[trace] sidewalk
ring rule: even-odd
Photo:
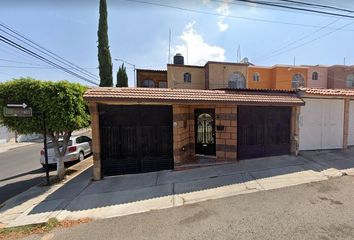
[[[108,177],[101,181],[91,182],[91,167],[66,182],[50,187],[36,187],[8,201],[4,207],[0,209],[0,225],[9,226],[17,226],[44,222],[53,216],[60,220],[69,219],[91,218],[96,219],[113,217],[173,207],[208,200],[272,189],[325,180],[331,177],[338,177],[344,174],[350,175],[354,173],[354,147],[348,150],[328,151],[319,152],[317,151],[305,152],[300,156],[283,156],[263,158],[241,161],[237,163],[214,166],[181,171],[164,171],[142,174]]]
[[[0,153],[9,151],[10,150],[15,149],[21,147],[32,145],[36,143],[37,142],[23,142],[19,143],[13,142],[7,142],[9,143],[4,143],[0,144]]]

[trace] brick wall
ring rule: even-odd
[[[216,151],[216,160],[220,162],[231,161],[236,161],[237,155],[237,109],[236,105],[174,105],[173,108],[173,137],[174,161],[176,165],[195,161],[195,126],[194,113],[195,109],[201,109],[205,108],[210,109],[215,109],[215,129]],[[223,126],[224,130],[218,130],[216,126]]]

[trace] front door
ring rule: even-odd
[[[209,155],[215,155],[216,148],[215,137],[215,110],[213,109],[196,109],[195,112],[195,146],[196,154]]]

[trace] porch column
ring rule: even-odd
[[[89,103],[89,108],[91,119],[92,139],[93,162],[93,179],[96,180],[100,180],[101,178],[101,169],[100,148],[100,140],[99,119],[99,115],[98,110],[97,103]]]
[[[350,99],[346,98],[348,99],[344,99],[344,117],[343,134],[343,149],[347,149],[348,145],[349,121],[349,111]]]
[[[299,125],[300,107],[298,106],[294,107],[292,107],[291,116],[291,127],[290,138],[291,136],[290,145],[290,153],[293,155],[297,156],[299,152]]]

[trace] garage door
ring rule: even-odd
[[[238,126],[237,130],[238,148],[237,150],[238,154],[238,159],[243,159],[288,154],[290,151],[290,129],[291,107],[262,107],[240,106],[238,108]]]
[[[348,136],[348,145],[354,145],[354,101],[350,101],[349,114],[349,127],[348,131],[349,129]]]
[[[139,105],[121,106],[99,105],[100,117],[101,165],[103,175],[113,175],[145,172],[156,171],[173,168],[173,161],[172,122],[172,108],[169,106],[141,106]]]
[[[301,108],[301,112],[299,122],[300,129],[299,150],[312,150],[331,149],[342,148],[343,144],[343,136],[344,102],[343,100],[331,99],[305,99],[305,106]]]

